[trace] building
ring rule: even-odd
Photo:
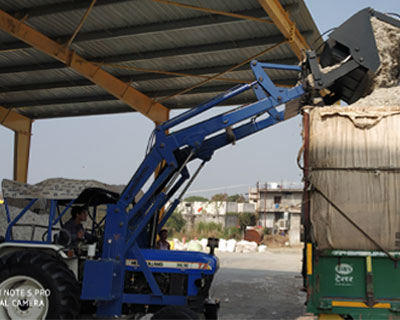
[[[249,190],[249,202],[255,204],[256,210],[258,214],[258,225],[270,229],[273,233],[283,232],[289,235],[289,241],[292,245],[300,243],[301,225],[301,207],[303,191],[301,184],[289,184],[267,183],[261,186],[258,182],[256,187]]]
[[[192,202],[187,202],[183,201],[178,205],[177,210],[182,213],[182,215],[187,222],[188,229],[192,229],[194,225],[200,222],[214,222],[220,224],[224,227],[228,227],[237,226],[238,222],[237,213],[247,212],[256,213],[256,205],[253,203],[241,203],[222,201],[210,201],[202,202],[198,201]]]

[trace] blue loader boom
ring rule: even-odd
[[[144,160],[124,190],[116,203],[108,206],[101,260],[86,260],[81,299],[94,300],[99,301],[97,312],[98,316],[109,316],[120,315],[124,303],[154,304],[163,305],[188,305],[194,310],[202,310],[204,302],[209,297],[198,293],[207,286],[206,295],[211,284],[212,277],[218,269],[217,257],[201,253],[154,250],[154,239],[177,206],[184,193],[206,162],[210,160],[214,151],[284,120],[285,110],[278,111],[276,107],[302,97],[305,93],[302,84],[290,89],[276,87],[263,69],[270,68],[301,72],[301,66],[277,65],[252,61],[251,67],[257,81],[235,87],[229,91],[156,127],[152,136],[151,147]],[[171,132],[174,128],[230,98],[250,89],[254,91],[258,101],[249,105],[240,107],[183,129]],[[187,293],[179,295],[169,295],[162,292],[153,272],[176,272],[180,268],[188,274]],[[129,271],[138,271],[142,272],[150,288],[149,294],[135,293],[124,293],[125,274]],[[191,179],[187,163],[200,158],[201,163]],[[160,217],[159,213],[171,198],[185,183],[183,190]],[[135,198],[149,180],[153,180],[147,190],[137,203],[132,206]],[[159,167],[163,167],[156,178],[152,179]],[[189,267],[180,267],[185,263]]]

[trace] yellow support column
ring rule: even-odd
[[[26,133],[15,131],[14,148],[14,180],[26,183],[27,182],[28,174],[29,157],[30,149],[31,135],[31,131],[28,133]]]
[[[302,60],[303,56],[302,51],[309,49],[309,46],[299,31],[296,27],[294,23],[290,18],[289,15],[283,8],[278,0],[258,0],[261,5],[267,13],[268,15],[280,31],[288,41],[293,51],[296,55],[299,60]]]
[[[28,169],[30,148],[32,125],[33,120],[12,111],[3,107],[0,107],[0,124],[14,131],[15,136],[14,141],[14,174],[13,176],[14,180],[27,183]]]

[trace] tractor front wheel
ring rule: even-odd
[[[74,275],[68,268],[64,262],[51,255],[38,251],[18,251],[0,258],[0,319],[75,319],[79,312],[79,295],[80,291]]]

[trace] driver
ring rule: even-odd
[[[67,222],[65,224],[63,228],[67,230],[70,233],[71,237],[71,243],[76,245],[78,241],[83,240],[86,238],[86,234],[82,224],[83,221],[84,223],[87,219],[88,213],[88,208],[85,206],[76,206],[78,207],[73,207],[71,211],[71,219]]]

